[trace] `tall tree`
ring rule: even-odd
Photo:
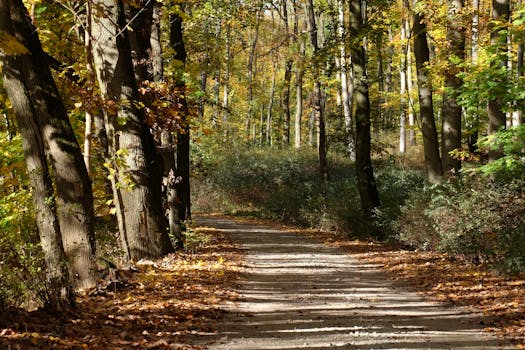
[[[503,68],[507,66],[507,39],[508,31],[507,26],[510,16],[510,4],[509,0],[492,0],[492,28],[490,38],[490,43],[497,54],[495,59],[490,63],[496,67]],[[506,127],[506,114],[503,110],[503,96],[492,96],[488,102],[487,110],[489,119],[488,130],[489,135],[496,133],[497,131]],[[502,152],[498,150],[489,150],[489,161],[496,160],[502,156]]]
[[[106,105],[106,128],[114,146],[112,155],[117,171],[114,175],[122,185],[117,194],[122,200],[123,210],[124,230],[122,239],[123,247],[129,258],[134,259],[159,257],[173,250],[166,228],[166,222],[161,205],[161,182],[154,142],[150,131],[144,124],[144,116],[136,103],[139,98],[134,72],[123,4],[122,0],[93,0],[94,9],[92,21],[93,49],[94,64],[101,93]]]
[[[430,59],[430,53],[427,38],[427,31],[424,16],[419,12],[414,9],[413,20],[414,47],[419,95],[421,126],[423,137],[424,154],[428,180],[432,183],[439,182],[442,176],[442,170],[436,126],[435,121],[432,97],[433,91],[430,73],[427,66]]]
[[[293,61],[292,57],[287,57],[285,65],[284,81],[283,84],[284,84],[282,92],[282,103],[281,101],[284,116],[283,125],[283,130],[282,141],[285,146],[288,146],[290,143],[290,123],[291,119],[290,100],[290,85],[292,73]],[[281,0],[282,14],[284,24],[285,28],[286,42],[287,46],[290,46],[292,42],[291,39],[291,35],[289,26],[288,5],[288,0]],[[288,52],[287,56],[291,54]]]
[[[255,23],[253,31],[253,35],[251,39],[249,55],[247,65],[247,76],[248,80],[247,84],[248,94],[248,114],[246,120],[246,131],[248,144],[250,141],[250,137],[252,130],[255,130],[255,122],[255,110],[254,87],[256,72],[257,47],[259,39],[261,17],[263,12],[263,3],[261,2],[256,9],[255,18]],[[252,139],[251,142],[255,142],[255,135],[252,135]]]
[[[402,18],[401,23],[400,31],[401,36],[400,37],[402,45],[402,52],[400,65],[399,69],[400,77],[400,107],[399,130],[399,151],[402,155],[406,152],[406,120],[407,106],[406,102],[407,88],[407,76],[408,54],[407,50],[409,45],[408,46],[407,29],[406,22],[408,22],[408,18]]]
[[[415,128],[416,124],[415,119],[414,103],[412,95],[413,89],[413,70],[412,51],[411,46],[409,42],[407,42],[406,49],[406,63],[405,67],[406,71],[405,77],[406,79],[406,93],[408,121],[409,128],[408,133],[408,143],[411,147],[416,145]],[[407,34],[407,40],[410,41],[412,32],[410,19],[408,18],[411,16],[407,16],[406,20],[404,22],[405,27],[405,31]]]
[[[29,180],[32,190],[32,199],[35,211],[37,228],[46,263],[46,281],[48,288],[50,307],[60,311],[69,307],[72,300],[72,293],[58,219],[56,211],[56,203],[54,199],[54,190],[46,159],[44,142],[38,123],[37,111],[28,86],[26,67],[29,60],[22,56],[28,56],[31,52],[5,53],[1,56],[3,67],[3,84],[9,96],[16,115],[18,127],[22,136],[22,140]],[[0,32],[7,33],[15,39],[16,35],[11,18],[24,11],[22,2],[14,2],[3,0],[0,3]],[[20,8],[12,10],[13,5]]]
[[[295,39],[299,42],[299,57],[296,64],[295,82],[296,94],[296,103],[294,121],[294,145],[295,149],[299,149],[301,146],[301,133],[302,129],[301,126],[302,122],[303,104],[303,69],[305,53],[305,44],[303,38],[299,36],[299,6],[294,2],[294,35]]]
[[[337,0],[338,20],[339,51],[340,69],[341,97],[341,101],[343,109],[343,115],[345,128],[347,148],[351,160],[355,160],[355,149],[354,130],[352,116],[352,110],[353,88],[352,82],[349,78],[349,74],[348,70],[349,64],[346,49],[346,44],[345,11],[345,0]]]
[[[64,251],[67,258],[72,283],[75,288],[86,288],[95,285],[95,271],[94,258],[95,244],[93,226],[94,222],[93,201],[90,182],[80,149],[49,67],[36,30],[23,3],[19,0],[1,0],[0,11],[2,30],[9,34],[27,49],[22,55],[6,56],[4,60],[4,83],[14,106],[25,140],[25,152],[29,159],[28,167],[33,179],[32,184],[37,190],[35,204],[44,211],[38,214],[43,246],[50,269],[48,276],[53,284],[57,284],[67,291],[60,298],[68,298],[67,286],[63,281],[63,275],[66,271],[62,265]],[[50,160],[56,191],[58,220],[60,229],[60,235],[53,216],[53,204],[45,203],[54,196],[41,198],[51,194],[46,162],[41,145],[45,145],[45,156]]]
[[[352,64],[355,83],[354,84],[355,108],[356,136],[356,169],[358,188],[361,200],[361,206],[365,217],[372,218],[374,213],[374,209],[379,207],[380,203],[371,159],[370,110],[369,90],[366,66],[367,59],[364,41],[364,34],[363,5],[362,0],[350,0],[350,33],[353,39],[351,49]]]
[[[146,84],[153,81],[159,84],[164,77],[162,58],[162,48],[160,30],[160,5],[157,1],[145,0],[133,5],[125,4],[127,20],[131,29],[129,37],[135,75],[139,85]],[[156,130],[157,136],[157,147],[163,175],[162,182],[164,208],[167,213],[169,232],[175,243],[176,248],[182,248],[183,243],[181,225],[179,218],[176,191],[176,185],[177,179],[175,175],[177,171],[175,160],[176,147],[170,130],[166,129]]]
[[[460,170],[461,162],[457,157],[453,157],[449,152],[461,148],[461,137],[462,109],[457,102],[458,94],[462,84],[462,80],[458,76],[461,64],[465,57],[465,27],[461,17],[464,4],[463,0],[449,0],[448,5],[447,38],[447,56],[448,58],[447,67],[444,71],[444,79],[445,91],[443,97],[442,122],[442,166],[444,174],[452,171],[456,172]]]
[[[312,64],[314,77],[313,106],[318,124],[318,150],[319,156],[320,174],[323,181],[327,182],[329,174],[328,171],[326,141],[326,136],[323,104],[322,99],[322,89],[320,77],[321,71],[319,59],[320,49],[318,42],[318,33],[316,21],[316,17],[313,0],[307,0],[306,5],[309,28],[310,40],[313,52],[313,57]]]
[[[180,71],[176,78],[176,87],[182,93],[180,103],[181,101],[182,128],[177,135],[176,167],[177,169],[176,176],[177,180],[176,187],[179,221],[183,222],[191,217],[190,184],[190,136],[189,113],[186,99],[184,95],[185,91],[185,84]],[[181,63],[181,70],[183,70],[187,56],[183,36],[183,20],[180,14],[176,13],[171,15],[170,20],[170,45],[174,52],[174,59]]]

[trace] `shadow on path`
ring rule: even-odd
[[[247,266],[237,289],[241,299],[233,305],[226,305],[220,333],[201,341],[210,344],[209,349],[411,349],[511,349],[492,335],[482,332],[484,321],[483,316],[469,313],[464,309],[447,307],[423,299],[415,293],[397,287],[376,267],[351,258],[335,248],[325,246],[301,235],[282,231],[268,227],[212,217],[198,217],[196,221],[202,226],[212,227],[228,233],[247,251]]]

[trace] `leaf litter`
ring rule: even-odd
[[[77,309],[69,315],[49,315],[43,311],[27,312],[15,310],[0,317],[0,348],[39,349],[55,348],[68,349],[204,349],[203,345],[191,345],[191,336],[216,332],[217,321],[222,317],[220,305],[237,299],[233,288],[239,274],[243,254],[239,248],[229,240],[227,235],[212,228],[197,228],[211,238],[204,246],[190,252],[178,253],[156,262],[139,262],[127,286],[113,291],[108,288],[97,294],[79,296]],[[432,252],[409,251],[373,241],[349,240],[345,235],[333,232],[284,226],[271,221],[259,219],[240,219],[236,216],[235,220],[254,222],[272,226],[306,235],[343,250],[355,257],[375,265],[388,272],[390,277],[402,284],[410,286],[432,299],[478,310],[489,316],[484,325],[486,330],[511,340],[517,348],[525,348],[525,276],[507,277],[496,274],[486,265],[474,265],[462,257]]]
[[[0,348],[13,349],[181,349],[203,349],[202,345],[192,345],[192,337],[216,332],[217,321],[222,315],[219,305],[237,299],[233,287],[238,277],[243,252],[224,234],[209,228],[195,228],[196,233],[207,236],[203,243],[184,252],[174,253],[159,261],[140,261],[125,269],[118,269],[110,282],[102,281],[97,288],[78,296],[76,308],[71,312],[62,315],[50,314],[42,310],[33,311],[11,310],[0,316]]]

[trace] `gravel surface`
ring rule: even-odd
[[[197,223],[229,233],[247,252],[246,267],[238,287],[239,301],[234,304],[224,306],[225,316],[221,321],[221,331],[217,335],[203,339],[203,343],[211,344],[208,349],[248,350],[253,349],[513,349],[491,334],[483,332],[484,316],[471,313],[465,309],[447,306],[425,300],[416,293],[387,279],[386,275],[377,267],[357,260],[335,248],[325,246],[302,235],[283,231],[270,227],[212,217],[198,217]]]

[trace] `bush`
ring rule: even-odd
[[[401,209],[401,215],[394,225],[399,233],[399,240],[421,250],[433,250],[464,255],[474,262],[488,262],[503,272],[511,274],[525,270],[525,247],[521,243],[525,237],[525,194],[522,180],[509,183],[498,183],[482,178],[467,178],[426,188],[419,192],[415,192]]]
[[[201,146],[194,149],[196,153],[193,158],[197,160],[193,168],[197,170],[194,177],[194,208],[198,211],[218,211],[239,214],[260,216],[315,228],[337,230],[355,237],[368,237],[371,233],[369,222],[363,219],[355,177],[354,164],[345,157],[335,152],[331,153],[329,159],[330,179],[327,185],[323,186],[319,177],[317,152],[311,148],[298,151],[270,149],[252,149],[224,152],[220,150]],[[383,230],[387,228],[393,217],[400,215],[399,206],[415,188],[421,187],[425,180],[421,173],[398,170],[392,163],[384,162],[379,164],[377,179],[383,206],[381,212],[384,219]]]
[[[31,195],[29,191],[21,189],[0,199],[0,308],[28,306],[35,304],[43,304],[47,301],[45,289],[45,266],[42,252],[38,240],[31,203]]]
[[[43,256],[40,246],[34,218],[34,212],[31,199],[31,193],[28,189],[26,169],[23,161],[21,140],[19,136],[11,140],[0,133],[0,166],[3,171],[0,175],[0,310],[9,307],[31,306],[37,304],[43,305],[46,301],[45,268]]]

